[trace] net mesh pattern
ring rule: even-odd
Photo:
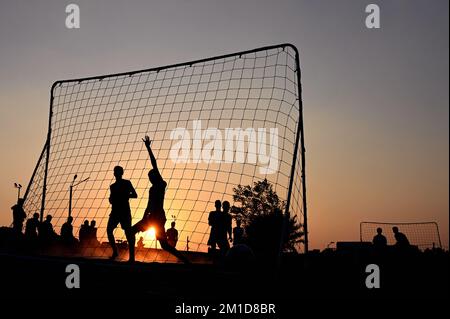
[[[360,233],[361,241],[372,242],[373,238],[377,233],[377,228],[382,228],[384,237],[386,237],[388,245],[394,245],[396,242],[392,228],[397,226],[401,233],[405,234],[411,245],[416,245],[420,250],[435,248],[441,248],[441,243],[438,226],[436,222],[412,223],[396,223],[362,222],[360,226]]]
[[[214,209],[214,200],[228,200],[233,205],[233,187],[252,184],[265,178],[270,182],[281,199],[287,201],[290,178],[293,182],[289,212],[297,217],[300,223],[303,219],[301,145],[295,151],[300,115],[298,72],[296,51],[288,45],[250,52],[131,73],[57,82],[52,92],[50,137],[28,187],[25,208],[28,216],[40,211],[42,199],[46,163],[48,159],[47,187],[45,201],[45,214],[52,214],[55,231],[59,233],[60,228],[67,218],[69,203],[69,187],[76,173],[79,181],[89,178],[73,188],[72,212],[75,237],[84,220],[95,220],[98,228],[97,237],[100,243],[107,242],[106,227],[110,211],[109,186],[114,182],[113,169],[117,164],[124,168],[124,178],[130,180],[138,193],[138,199],[129,199],[134,223],[140,220],[147,205],[150,183],[147,175],[151,165],[142,138],[146,133],[150,136],[160,172],[167,184],[164,206],[167,218],[166,230],[174,220],[179,233],[178,250],[206,252],[209,233],[208,214]],[[150,230],[136,236],[137,242],[142,235],[145,247],[159,247]],[[155,253],[137,257],[147,261],[157,260]],[[116,239],[125,240],[124,232],[119,227],[115,232]],[[86,248],[85,254],[96,256],[100,250]],[[291,167],[295,160],[295,169],[291,177]]]

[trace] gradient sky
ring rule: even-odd
[[[303,75],[305,133],[307,152],[307,177],[311,248],[324,248],[330,241],[359,240],[359,222],[364,220],[394,222],[438,221],[443,242],[448,249],[449,201],[449,6],[448,0],[346,1],[283,1],[240,0],[218,1],[146,1],[76,0],[81,10],[81,29],[71,30],[65,28],[65,7],[70,1],[10,1],[0,0],[0,149],[0,225],[9,224],[16,193],[12,183],[19,182],[26,187],[44,143],[47,130],[50,86],[55,80],[132,70],[175,63],[290,41],[299,48]],[[365,29],[365,5],[376,2],[381,8],[381,30]]]

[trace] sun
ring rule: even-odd
[[[155,240],[156,238],[156,232],[154,227],[151,227],[146,231],[147,235],[148,236],[146,236],[148,240]]]

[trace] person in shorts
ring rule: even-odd
[[[121,166],[116,166],[114,169],[114,175],[117,181],[110,186],[110,194],[109,201],[112,207],[107,226],[107,236],[113,252],[111,258],[114,260],[118,255],[117,248],[113,232],[116,227],[120,224],[125,233],[129,247],[129,261],[134,262],[134,255],[135,237],[132,232],[131,225],[132,218],[131,215],[131,211],[129,203],[129,198],[137,198],[137,194],[131,182],[122,178],[124,171]]]

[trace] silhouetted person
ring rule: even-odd
[[[87,245],[89,240],[89,221],[87,220],[85,220],[83,224],[81,226],[79,232],[79,240],[81,245]]]
[[[375,235],[372,242],[374,247],[377,248],[385,248],[387,245],[387,241],[386,237],[382,234],[382,228],[377,228],[377,235]]]
[[[230,204],[227,200],[222,203],[222,211],[217,216],[217,243],[222,255],[225,255],[230,248],[229,241],[232,242],[232,219],[229,213],[230,209]],[[228,239],[227,237],[228,234]]]
[[[64,243],[70,245],[74,244],[76,241],[76,240],[73,234],[73,227],[72,223],[73,221],[73,217],[71,216],[69,216],[66,222],[62,225],[61,230],[61,239],[63,242]]]
[[[91,220],[88,230],[88,237],[89,245],[91,246],[95,246],[99,244],[98,240],[97,239],[97,231],[96,222],[95,220]]]
[[[138,250],[142,250],[144,247],[144,238],[141,236],[136,245]]]
[[[215,206],[216,210],[209,213],[208,219],[208,223],[211,227],[210,231],[210,235],[207,243],[210,247],[212,251],[215,251],[217,243],[217,236],[219,216],[221,213],[221,209],[222,205],[220,200],[216,200],[215,202]]]
[[[238,220],[236,220],[236,227],[233,228],[233,246],[240,244],[244,243],[243,242],[244,229],[241,226],[241,222],[238,218]]]
[[[171,228],[168,229],[166,233],[167,233],[167,240],[169,245],[175,248],[178,241],[178,232],[176,228],[175,229],[175,224],[174,220],[171,224]]]
[[[395,246],[399,248],[409,248],[410,246],[409,240],[408,239],[405,234],[401,233],[398,228],[399,227],[394,227],[392,228],[396,242]]]
[[[11,207],[13,214],[13,228],[16,232],[20,233],[22,232],[23,224],[26,218],[26,214],[23,208],[24,200],[23,198],[19,198],[17,204]]]
[[[137,198],[137,194],[130,181],[122,178],[124,171],[122,167],[116,166],[114,169],[114,175],[117,181],[110,186],[110,193],[109,202],[111,203],[112,207],[107,226],[107,231],[108,239],[112,249],[112,254],[111,259],[115,259],[118,255],[117,247],[113,233],[114,229],[120,224],[125,233],[129,246],[129,260],[134,261],[135,238],[131,228],[131,220],[132,222],[131,211],[129,201],[130,198]]]
[[[32,240],[36,240],[38,237],[38,230],[40,222],[39,219],[39,213],[34,213],[32,218],[28,219],[26,223],[25,230],[25,234],[26,238]]]
[[[175,256],[179,259],[186,263],[190,262],[177,250],[168,243],[165,229],[166,215],[163,207],[164,203],[165,191],[167,184],[163,179],[159,171],[155,157],[151,148],[151,141],[148,136],[145,136],[144,143],[148,151],[152,168],[147,174],[152,185],[149,190],[149,197],[148,204],[141,221],[134,225],[132,232],[134,234],[145,231],[152,225],[155,229],[156,239],[159,241],[162,248]]]
[[[41,241],[45,244],[49,244],[56,240],[58,237],[53,228],[53,226],[51,222],[52,220],[52,216],[50,215],[46,215],[46,220],[39,225],[39,237]]]

